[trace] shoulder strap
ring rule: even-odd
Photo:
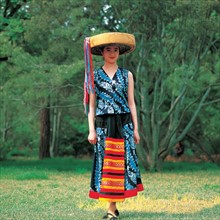
[[[121,71],[125,86],[128,87],[128,70],[124,68],[119,67],[120,71]]]

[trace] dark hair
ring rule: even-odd
[[[117,46],[119,48],[119,52],[120,54],[120,49],[121,49],[119,44],[111,43],[112,44],[107,44],[99,47],[99,49],[101,52],[102,54],[104,49],[104,48],[108,46]]]
[[[123,54],[124,53],[125,53],[131,49],[130,46],[122,44],[113,43],[109,43],[111,44],[100,45],[92,48],[91,50],[93,54],[98,55],[102,55],[103,51],[106,46],[115,45],[119,47],[119,55]]]

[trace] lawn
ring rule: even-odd
[[[50,159],[41,161],[33,159],[21,159],[5,161],[1,162],[1,178],[0,219],[8,219],[23,220],[27,219],[36,220],[40,219],[45,220],[56,219],[97,220],[102,218],[106,211],[107,204],[96,200],[89,199],[88,195],[90,180],[90,173],[93,163],[89,160],[78,160],[71,158],[59,159]],[[164,167],[163,171],[159,173],[152,173],[142,170],[142,177],[145,191],[140,193],[138,197],[129,199],[117,205],[121,214],[120,219],[128,219],[132,220],[141,219],[165,219],[169,220],[176,219],[194,219],[203,220],[219,219],[220,213],[220,171],[217,165],[206,163],[195,164],[191,163],[175,163],[167,162]]]

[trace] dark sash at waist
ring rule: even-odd
[[[127,114],[109,114],[96,116],[95,121],[95,126],[101,128],[107,128],[107,135],[108,137],[117,138],[123,138],[122,129],[123,126],[132,122],[131,114],[129,113],[125,113]]]

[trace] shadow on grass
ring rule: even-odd
[[[13,168],[13,167],[17,169],[34,169],[65,172],[69,172],[68,171],[77,173],[82,174],[82,173],[91,172],[92,166],[92,159],[78,159],[71,157],[67,157],[69,158],[54,158],[41,160],[37,159],[25,158],[20,158],[12,159],[0,162],[1,168]],[[190,172],[203,171],[215,171],[219,170],[219,166],[213,163],[205,162],[198,163],[186,162],[164,162],[161,172],[166,173]],[[142,173],[146,172],[140,164],[141,171]]]
[[[14,160],[1,161],[0,166],[1,164],[1,173],[0,178],[3,179],[29,180],[35,180],[39,179],[44,180],[48,180],[51,173],[55,174],[57,172],[67,173],[70,172],[75,174],[75,175],[79,174],[84,174],[90,172],[91,172],[92,166],[92,161],[90,160],[83,160],[72,158],[57,158],[40,160],[36,159],[21,158]]]
[[[204,171],[208,171],[206,170],[213,171],[217,171],[219,170],[219,166],[217,164],[209,162],[198,162],[200,163],[192,162],[164,162],[163,166],[161,170],[161,172],[176,172],[174,173],[183,172],[189,172]]]
[[[79,169],[86,170],[90,171],[91,169],[92,164],[92,160],[86,159],[88,160],[84,160],[72,158],[55,158],[40,160],[36,159],[20,158],[19,159],[15,159],[11,160],[1,161],[1,167],[14,167],[23,169],[28,168],[43,169],[47,170],[66,171],[75,171]]]

